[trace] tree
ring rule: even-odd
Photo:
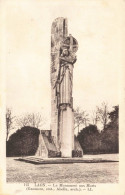
[[[113,124],[116,126],[118,126],[119,122],[118,118],[119,120],[119,106],[114,106],[113,108],[115,109],[109,113],[108,113],[110,121],[109,125],[110,123],[110,125]]]
[[[23,116],[19,118],[17,118],[16,122],[20,129],[21,128],[27,126],[38,128],[40,128],[44,125],[46,121],[45,117],[44,117],[39,113],[28,113]]]
[[[93,109],[91,115],[92,123],[92,124],[96,126],[99,120],[99,115],[97,107],[96,108],[94,111]]]
[[[28,124],[27,116],[21,116],[20,118],[19,116],[16,120],[16,123],[19,128],[21,128],[29,125]]]
[[[77,137],[82,148],[85,154],[86,153],[118,153],[119,149],[119,130],[118,132],[119,126],[119,107],[117,106],[113,106],[114,110],[113,110],[110,112],[108,112],[108,109],[107,104],[102,104],[104,105],[100,108],[96,107],[98,108],[97,111],[100,109],[101,111],[97,113],[94,113],[94,124],[97,120],[96,119],[99,113],[99,120],[102,116],[102,122],[105,122],[105,124],[103,123],[105,126],[103,130],[104,131],[99,132],[96,125],[89,125],[81,130]],[[101,116],[100,118],[100,114]]]
[[[87,112],[82,110],[78,107],[77,107],[74,112],[74,118],[75,124],[75,128],[78,128],[78,134],[79,132],[79,128],[81,124],[84,124],[86,127],[87,125],[88,120],[89,122],[88,114],[86,113]]]
[[[77,139],[78,139],[81,146],[85,154],[86,153],[91,153],[91,154],[95,153],[99,153],[100,143],[100,134],[97,128],[98,127],[94,125],[90,125],[82,129],[80,133],[78,134]]]
[[[102,152],[107,153],[118,153],[119,149],[119,130],[118,132],[119,126],[119,121],[118,123],[119,115],[119,106],[113,106],[114,110],[108,113],[110,121],[106,126],[106,127],[102,133],[101,134],[101,141],[102,145],[101,148]]]
[[[109,114],[108,108],[108,104],[106,102],[102,102],[101,107],[97,107],[97,109],[98,119],[103,126],[103,131],[105,129],[107,124],[109,120],[109,117],[108,112]]]
[[[39,133],[40,133],[38,129],[36,128],[27,126],[17,130],[16,132],[12,134],[7,142],[6,149],[6,155],[9,156],[16,156],[31,155],[35,155],[36,152],[38,148],[39,142]]]
[[[12,116],[12,110],[9,108],[7,108],[6,111],[6,142],[8,140],[9,134],[12,129],[13,129],[13,125],[14,119],[16,117]]]

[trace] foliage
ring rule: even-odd
[[[34,155],[38,147],[38,142],[39,130],[36,128],[31,127],[27,126],[28,127],[24,127],[20,129],[16,132],[10,136],[10,138],[7,142],[6,152],[7,156],[19,156],[30,155]]]
[[[80,133],[79,133],[77,137],[85,154],[88,153],[95,153],[97,152],[98,154],[99,150],[100,138],[100,134],[97,128],[98,127],[94,125],[90,125],[82,129]]]
[[[113,111],[109,113],[109,117],[110,121],[109,126],[111,126],[115,129],[117,129],[119,124],[119,119],[118,121],[119,117],[119,106],[114,106],[114,110]]]
[[[85,153],[92,153],[90,154],[99,153],[118,153],[119,149],[119,136],[118,129],[119,123],[118,125],[119,107],[117,106],[115,106],[113,112],[112,110],[109,114],[106,110],[106,116],[111,121],[104,125],[104,127],[105,127],[102,132],[99,132],[96,125],[90,125],[82,129],[80,133],[79,133],[77,137],[79,141],[84,152]],[[108,117],[107,115],[108,114]]]
[[[118,132],[119,125],[118,121],[119,113],[119,106],[115,106],[113,111],[109,113],[109,115],[110,121],[104,130],[102,131],[101,136],[101,151],[104,152],[105,152],[106,149],[107,151],[107,147],[110,153],[113,152],[111,153],[118,152],[119,150],[119,130]]]

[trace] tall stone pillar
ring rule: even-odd
[[[51,68],[50,72],[51,84],[51,127],[52,133],[54,140],[56,146],[59,151],[59,141],[60,137],[59,132],[59,119],[58,121],[59,116],[59,112],[57,104],[58,104],[58,99],[59,93],[57,89],[57,83],[60,65],[60,61],[59,57],[60,53],[60,45],[63,40],[67,37],[67,19],[65,18],[60,17],[60,18],[55,19],[53,23],[52,22],[51,33]]]
[[[78,44],[75,38],[73,38],[70,34],[68,37],[67,28],[67,20],[64,18],[58,18],[53,22],[51,31],[51,124],[52,134],[54,138],[55,143],[58,149],[61,153],[62,157],[72,157],[72,150],[74,150],[74,136],[73,103],[72,90],[73,86],[73,68],[74,64],[76,61],[76,57],[75,52],[76,52],[78,48]]]

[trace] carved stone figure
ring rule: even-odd
[[[76,61],[76,54],[75,54],[78,48],[78,43],[75,38],[70,35],[68,37],[67,24],[67,19],[63,18],[58,18],[53,22],[52,26],[51,33],[51,122],[52,136],[53,134],[55,144],[59,152],[60,150],[61,152],[61,156],[64,157],[70,157],[72,156],[72,152],[74,149],[74,126],[73,105],[72,89],[73,87],[73,70],[74,64]]]

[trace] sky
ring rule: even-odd
[[[68,19],[68,33],[75,37],[77,39],[79,46],[77,53],[77,61],[74,65],[73,80],[73,94],[74,108],[78,106],[88,112],[94,109],[104,101],[108,103],[110,107],[119,104],[119,72],[121,60],[121,19],[119,13],[118,4],[111,1],[86,0],[80,1],[62,1],[24,0],[21,1],[14,0],[8,1],[4,4],[5,16],[4,30],[6,38],[5,44],[6,64],[6,106],[12,108],[14,115],[22,115],[27,112],[42,112],[47,117],[48,121],[44,128],[50,129],[51,96],[50,75],[50,52],[51,30],[51,23],[58,17],[63,17]]]

